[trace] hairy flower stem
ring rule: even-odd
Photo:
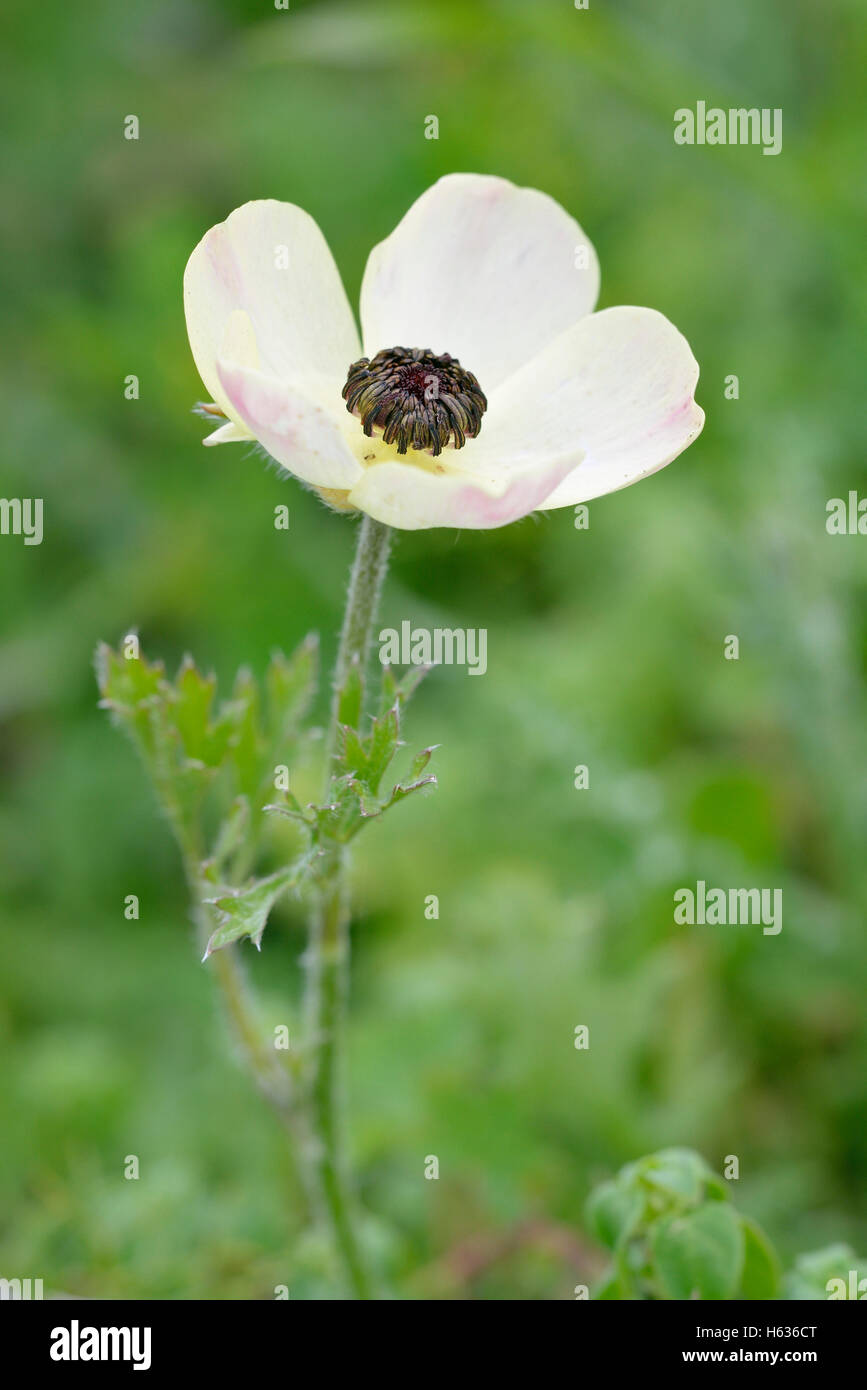
[[[245,973],[234,948],[228,947],[215,952],[208,958],[218,985],[230,1030],[240,1050],[245,1064],[261,1094],[273,1107],[284,1124],[289,1128],[293,1117],[292,1083],[288,1073],[279,1063],[264,1034],[255,1001],[251,993]],[[204,901],[209,890],[201,881],[193,861],[188,858],[185,867],[191,901],[193,905],[198,945],[202,950],[215,927]]]
[[[316,898],[311,916],[306,988],[307,1052],[307,1096],[314,1143],[313,1160],[317,1184],[343,1270],[347,1288],[357,1299],[371,1299],[375,1289],[366,1269],[355,1228],[354,1200],[346,1163],[343,1130],[343,1036],[348,994],[349,940],[349,908],[347,884],[347,855],[344,847],[334,844],[327,846],[319,868]],[[329,800],[332,765],[338,734],[339,697],[346,680],[356,665],[363,674],[369,652],[373,624],[388,561],[391,529],[365,516],[361,523],[334,673],[334,692],[326,746],[325,801]]]
[[[235,946],[215,951],[209,959],[230,1033],[238,1048],[243,1062],[259,1093],[272,1109],[290,1141],[300,1179],[313,1217],[321,1217],[322,1207],[318,1186],[314,1183],[312,1156],[314,1145],[307,1116],[298,1102],[298,1089],[290,1072],[281,1063],[263,1028],[258,1006]],[[185,872],[193,907],[199,950],[206,945],[215,924],[204,901],[209,890],[200,880],[196,855],[185,849]]]
[[[369,652],[373,625],[381,591],[387,570],[392,529],[365,515],[361,521],[355,557],[351,573],[340,640],[333,673],[333,694],[326,749],[324,795],[327,801],[330,788],[331,766],[336,744],[338,707],[340,693],[353,667],[357,664],[363,674]]]

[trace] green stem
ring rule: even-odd
[[[340,640],[333,673],[331,715],[327,734],[323,798],[326,802],[329,796],[332,765],[337,735],[337,718],[340,693],[356,662],[363,674],[369,652],[373,625],[388,564],[392,529],[365,515],[360,524],[356,553],[351,573]]]
[[[341,845],[328,845],[320,867],[317,896],[311,918],[307,963],[306,1012],[308,1035],[308,1096],[314,1144],[313,1160],[318,1190],[344,1270],[346,1285],[356,1299],[371,1299],[375,1290],[366,1269],[355,1226],[355,1204],[346,1163],[343,1130],[343,1038],[348,995],[349,939],[349,913],[346,851]],[[374,619],[388,560],[390,529],[366,516],[361,523],[334,673],[334,693],[326,746],[325,801],[329,800],[332,763],[336,744],[339,695],[346,678],[357,663],[363,675],[369,651]]]
[[[257,1005],[235,948],[230,946],[214,952],[208,959],[215,978],[230,1031],[238,1046],[245,1064],[259,1092],[272,1108],[294,1145],[301,1178],[311,1204],[315,1208],[315,1194],[310,1177],[312,1143],[289,1071],[279,1061],[264,1032]],[[185,871],[197,930],[199,950],[204,948],[215,925],[204,901],[208,891],[199,877],[197,856],[185,847],[184,856]]]

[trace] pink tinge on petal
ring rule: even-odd
[[[349,502],[385,524],[409,530],[443,527],[490,529],[509,524],[527,515],[538,507],[574,466],[574,460],[569,458],[513,476],[503,491],[494,491],[495,484],[463,474],[435,474],[408,464],[389,462],[369,467],[350,494]]]
[[[464,518],[459,524],[474,529],[489,529],[508,524],[526,516],[538,507],[573,467],[571,460],[554,468],[518,476],[500,497],[493,497],[476,486],[470,484],[457,494],[457,512]]]
[[[339,489],[350,488],[362,471],[333,418],[327,411],[304,394],[303,388],[282,382],[261,372],[221,360],[216,363],[220,382],[231,404],[254,438],[259,441],[274,459],[299,478],[316,486]]]
[[[667,416],[650,433],[662,432],[676,424],[695,407],[694,395],[690,394],[686,399]]]
[[[340,276],[323,234],[309,214],[293,204],[258,199],[234,210],[225,221],[210,229],[191,254],[184,273],[184,302],[191,349],[203,381],[225,410],[227,403],[221,399],[217,363],[220,358],[252,367],[263,365],[267,373],[289,381],[309,373],[330,377],[339,391],[348,364],[361,355],[358,334]],[[243,316],[248,332],[227,343],[226,330],[233,316]],[[245,336],[254,347],[255,361],[245,349]]]
[[[543,504],[544,509],[584,502],[635,482],[669,463],[696,438],[703,425],[703,414],[694,397],[699,368],[684,336],[658,311],[623,305],[583,318],[491,395],[485,425],[468,458],[469,467],[481,473],[524,471],[528,458],[572,457],[572,471]]]
[[[564,478],[542,505],[543,510],[579,504],[622,489],[646,478],[659,471],[681,455],[700,434],[705,420],[704,412],[691,395],[657,425],[645,432],[640,441],[634,443],[634,450],[626,462],[620,463],[617,457],[595,456],[590,454]]]
[[[208,259],[216,279],[222,286],[228,301],[241,308],[245,302],[243,276],[225,224],[218,224],[209,231],[203,241]]]

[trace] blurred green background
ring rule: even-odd
[[[237,446],[204,451],[181,303],[182,267],[202,232],[250,197],[297,201],[322,225],[355,301],[367,253],[433,179],[454,169],[496,173],[549,192],[582,222],[602,260],[602,304],[643,303],[665,312],[687,336],[703,369],[698,396],[709,418],[698,444],[653,480],[590,504],[590,530],[576,530],[570,508],[493,533],[419,532],[398,537],[382,622],[488,628],[487,678],[446,667],[427,680],[409,712],[407,738],[438,744],[439,788],[362,837],[355,870],[351,1099],[353,1152],[372,1232],[400,1297],[564,1298],[600,1264],[581,1218],[587,1190],[625,1162],[664,1144],[697,1147],[717,1170],[728,1153],[741,1158],[735,1201],[764,1225],[785,1256],[836,1239],[867,1245],[865,581],[865,539],[825,533],[826,499],[864,489],[863,77],[867,29],[860,1],[732,0],[725,5],[617,0],[407,4],[189,0],[40,8],[15,0],[5,7],[3,279],[2,494],[45,498],[45,543],[0,537],[1,872],[3,877],[0,1275],[44,1277],[47,1289],[97,1297],[266,1298],[283,1282],[300,1298],[328,1294],[320,1253],[299,1231],[297,1192],[279,1131],[235,1064],[193,945],[180,866],[134,753],[96,708],[92,649],[137,627],[145,652],[174,666],[187,649],[222,681],[318,628],[331,655],[355,528]],[[710,105],[783,107],[783,152],[674,145],[672,112],[701,98]],[[696,882],[783,888],[784,929],[675,927],[672,892]],[[278,1019],[295,1007],[303,922],[292,904],[279,908],[250,969]],[[123,919],[126,894],[141,895],[141,920]],[[577,1023],[591,1026],[590,1052],[571,1045]],[[272,528],[278,502],[291,507],[289,533]],[[141,1180],[121,1179],[128,1153],[140,1156]],[[725,635],[740,636],[740,661],[723,660]],[[575,764],[590,765],[590,790],[573,789]],[[426,1154],[439,1155],[440,1181],[423,1180]],[[140,117],[140,141],[123,139],[125,115]],[[123,399],[126,374],[140,376],[140,400]],[[439,141],[423,138],[427,114],[439,116]],[[723,398],[728,373],[739,375],[740,399]],[[423,917],[429,893],[440,896],[439,921]]]

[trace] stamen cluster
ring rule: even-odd
[[[400,455],[410,449],[431,452],[436,458],[450,442],[457,450],[479,432],[487,401],[475,376],[461,367],[460,362],[448,354],[436,355],[428,350],[396,347],[380,351],[372,359],[362,358],[350,367],[342,394],[349,411],[359,417],[366,435],[370,437],[377,428],[386,444],[395,445]]]

